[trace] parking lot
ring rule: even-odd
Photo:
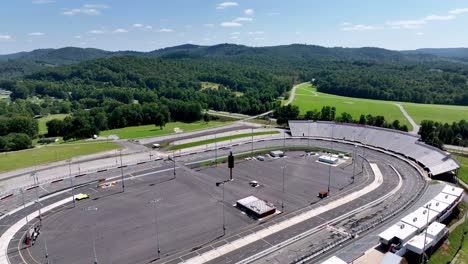
[[[157,240],[161,251],[161,255],[165,256],[183,250],[195,249],[215,241],[223,235],[222,186],[217,187],[215,183],[229,178],[229,171],[226,163],[194,169],[178,168],[175,180],[169,163],[155,171],[146,171],[134,174],[126,183],[126,190],[123,194],[119,185],[103,189],[97,189],[89,187],[76,191],[89,193],[92,198],[78,202],[76,208],[68,207],[51,214],[43,220],[42,232],[35,246],[22,251],[23,255],[44,262],[45,241],[47,244],[49,259],[54,263],[82,263],[83,258],[93,260],[93,239],[95,242],[96,252],[99,262],[114,263],[144,262],[157,257]],[[318,156],[302,157],[303,151],[286,152],[287,157],[274,159],[267,157],[265,161],[251,160],[237,160],[233,172],[234,181],[225,183],[225,221],[227,236],[252,228],[260,224],[257,220],[250,218],[232,205],[239,199],[252,195],[271,202],[280,210],[283,202],[285,214],[292,212],[319,200],[317,193],[328,188],[329,168],[331,173],[330,191],[332,195],[341,190],[355,186],[350,183],[353,170],[351,159],[336,167],[317,162]],[[359,159],[356,169],[356,184],[364,179]],[[260,186],[255,188],[248,185],[251,180],[257,180]],[[281,216],[272,216],[262,221],[271,221]],[[284,194],[282,188],[284,167]],[[88,208],[98,208],[93,211]]]

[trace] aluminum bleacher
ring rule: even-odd
[[[343,140],[353,142],[358,142],[362,144],[390,151],[407,157],[417,162],[432,175],[437,175],[449,172],[459,168],[458,162],[447,153],[434,147],[425,144],[420,142],[418,137],[405,132],[390,129],[361,125],[319,121],[289,121],[292,137],[305,137]]]

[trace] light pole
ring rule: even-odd
[[[358,145],[354,144],[353,155],[353,170],[352,183],[354,183],[355,177],[355,165],[357,160],[356,159],[357,157],[356,152],[357,146]]]
[[[39,220],[41,224],[42,222],[41,205],[40,206],[39,199],[38,191],[39,183],[37,174],[36,170],[31,176],[33,177],[35,187],[36,199],[36,203],[37,203],[39,207],[38,208]]]
[[[95,234],[95,230],[96,222],[98,221],[94,221],[93,229],[91,233],[92,233],[92,239],[93,253],[94,257],[93,264],[98,264],[98,261],[96,251]],[[88,207],[86,208],[82,208],[82,210],[86,212],[90,212],[95,211],[95,212],[99,209],[96,207]]]
[[[307,134],[308,140],[308,146],[310,149],[310,124],[311,124],[309,120],[308,127],[308,136]]]
[[[69,159],[68,161],[69,169],[69,176],[71,185],[71,189],[73,202],[73,207],[77,206],[76,205],[75,197],[74,192],[74,186],[73,177],[71,175],[71,161],[73,160]]]
[[[425,252],[426,241],[428,228],[429,226],[429,215],[430,213],[429,208],[431,207],[431,203],[430,203],[426,206],[427,214],[426,229],[425,231],[423,247],[423,253],[422,253],[423,255],[421,261],[421,263],[423,263]]]
[[[119,152],[120,154],[120,162],[121,176],[122,192],[126,191],[125,190],[124,178],[123,167],[122,154],[122,150],[121,148]]]
[[[26,207],[24,197],[24,192],[22,188],[21,190],[20,188],[22,197],[23,209],[27,208]],[[28,228],[28,231],[30,227],[29,224],[28,215],[25,216]]]
[[[176,162],[175,155],[175,151],[173,151],[173,174],[175,180],[176,178]]]
[[[463,247],[464,243],[465,236],[467,232],[467,223],[466,219],[467,219],[468,210],[465,211],[464,219],[465,217],[464,222],[463,232],[461,240],[460,248]]]
[[[252,144],[254,144],[253,141],[253,130],[255,129],[251,128],[251,155],[253,156],[254,145]]]
[[[153,206],[154,210],[154,217],[155,229],[156,235],[155,233],[156,238],[156,242],[157,256],[158,260],[160,257],[160,252],[159,233],[159,229],[157,219],[157,204],[162,200],[160,199],[154,199],[148,202]]]
[[[282,171],[282,199],[281,206],[282,210],[281,210],[284,214],[284,204],[285,188],[285,170],[286,166],[284,163],[282,167],[281,165]]]
[[[329,171],[328,188],[328,194],[326,195],[330,195],[331,176],[331,170],[332,164],[330,163],[329,166]],[[332,131],[331,139],[331,143],[333,144],[333,139],[334,129],[334,125],[332,125],[332,128],[331,133]],[[330,162],[331,162],[332,158],[332,153],[330,152]],[[331,151],[333,146],[333,145],[331,147]]]
[[[225,207],[224,203],[225,199],[225,194],[224,187],[225,183],[232,181],[230,179],[219,182],[216,182],[216,186],[219,187],[221,184],[222,186],[222,221],[223,237],[226,233],[225,218]]]
[[[48,264],[50,263],[49,260],[48,256],[49,258],[47,244],[47,240],[45,236],[45,234],[43,235],[44,237],[44,243],[45,253],[46,263]]]
[[[215,138],[214,136],[215,142],[215,167],[217,167],[217,135],[215,132]]]

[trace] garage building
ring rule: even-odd
[[[263,218],[276,212],[276,208],[274,204],[258,198],[254,196],[248,196],[248,197],[241,199],[236,202],[236,206],[246,211],[247,214],[252,215],[257,218]]]

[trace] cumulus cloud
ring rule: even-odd
[[[96,35],[100,34],[104,34],[104,31],[102,30],[91,30],[87,32],[91,34],[96,34]]]
[[[449,13],[451,14],[456,14],[454,15],[459,14],[468,13],[468,8],[461,8],[459,9],[450,10]]]
[[[137,28],[141,28],[145,25],[138,23],[136,23],[132,25],[133,27]]]
[[[5,41],[12,40],[12,36],[10,35],[6,35],[0,34],[0,41]]]
[[[105,9],[109,8],[109,6],[104,4],[87,4],[83,5],[84,8],[95,9]]]
[[[253,21],[253,19],[249,17],[239,17],[233,20],[236,22],[249,22]]]
[[[175,31],[172,29],[167,28],[163,28],[158,31],[161,33],[171,33]]]
[[[422,19],[420,20],[403,20],[393,21],[387,22],[387,25],[395,29],[414,29],[419,28],[426,24],[427,22],[427,21]]]
[[[46,34],[42,32],[31,32],[33,33],[28,33],[29,36],[43,36]]]
[[[117,28],[119,29],[116,29],[112,32],[115,33],[127,33],[128,31],[128,30],[121,28]]]
[[[236,2],[224,2],[219,4],[218,4],[216,8],[217,9],[225,9],[230,7],[234,7],[240,5]]]
[[[263,31],[254,31],[252,32],[248,32],[249,35],[262,35],[266,33]]]
[[[240,32],[233,32],[231,33],[229,34],[231,35],[240,35]]]
[[[224,22],[220,24],[220,26],[225,27],[240,27],[243,25],[237,22],[231,21],[233,22]]]
[[[244,14],[250,16],[254,15],[254,13],[255,13],[253,9],[246,9],[245,11],[244,9]]]
[[[422,32],[417,32],[416,34],[417,36],[421,36],[425,34]]]

